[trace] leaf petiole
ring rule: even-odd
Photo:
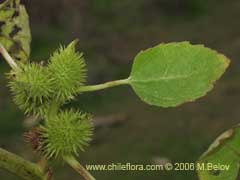
[[[79,88],[79,92],[84,92],[95,91],[109,88],[121,85],[124,85],[129,84],[129,78],[126,79],[118,80],[108,82],[101,84],[95,85],[83,86]]]

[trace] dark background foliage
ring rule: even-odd
[[[115,163],[150,164],[158,160],[169,160],[173,162],[195,162],[219,133],[239,123],[239,112],[240,104],[238,100],[240,95],[239,75],[240,39],[240,2],[236,0],[142,0],[135,1],[129,0],[114,1],[110,0],[52,0],[46,1],[36,0],[32,1],[24,0],[23,2],[26,6],[29,13],[33,38],[31,59],[35,61],[47,60],[50,54],[61,44],[66,44],[75,38],[79,39],[79,50],[83,51],[88,65],[88,83],[93,84],[128,77],[134,55],[141,50],[163,42],[180,41],[189,41],[202,44],[215,49],[225,54],[232,60],[231,65],[224,77],[217,83],[213,91],[203,98],[195,102],[185,104],[179,107],[166,109],[148,106],[139,100],[129,87],[120,87],[97,92],[80,95],[70,106],[78,107],[94,114],[96,120],[110,119],[114,121],[120,119],[120,123],[109,125],[103,125],[96,129],[94,139],[90,147],[84,152],[80,154],[79,160],[84,164],[108,164]],[[24,125],[24,116],[12,102],[4,74],[10,70],[2,60],[0,65],[0,145],[29,159],[36,160],[37,156],[32,153],[29,146],[22,141],[22,134],[26,129]],[[175,172],[149,171],[108,171],[102,172],[91,172],[98,179],[108,180],[113,179],[125,180],[144,179],[188,180],[197,179],[196,173],[192,171]],[[80,179],[78,175],[68,167],[56,163],[52,163],[55,179],[61,180],[68,179]],[[12,180],[17,178],[0,170],[1,179]]]

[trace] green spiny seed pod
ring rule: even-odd
[[[86,67],[83,56],[81,53],[76,52],[75,48],[77,41],[73,41],[73,42],[69,44],[66,48],[62,47],[58,50],[51,56],[50,61],[48,67],[50,73],[54,79],[56,96],[57,99],[63,102],[64,101],[70,99],[78,92],[78,88],[84,84],[86,77]]]
[[[91,123],[92,118],[91,115],[77,111],[71,110],[66,111],[62,111],[55,116],[51,116],[46,119],[46,124],[40,128],[42,141],[40,147],[41,151],[45,157],[49,159],[67,156],[71,156],[78,155],[78,150],[84,150],[84,146],[88,145],[88,143],[91,139],[93,128],[92,121]]]
[[[40,115],[44,114],[45,110],[47,109],[47,105],[52,95],[53,91],[53,85],[52,80],[44,68],[38,64],[33,63],[31,64],[21,65],[21,71],[15,72],[14,71],[14,76],[9,75],[10,81],[9,85],[10,89],[14,96],[14,100],[21,110],[22,110],[26,113],[31,113],[35,115]]]

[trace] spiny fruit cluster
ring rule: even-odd
[[[74,97],[74,95],[78,92],[78,88],[84,84],[86,75],[86,71],[85,64],[82,54],[76,52],[75,50],[76,40],[71,43],[65,48],[62,47],[53,54],[50,58],[48,66],[44,67],[38,64],[33,63],[21,65],[20,64],[21,70],[15,73],[15,77],[11,79],[10,84],[10,88],[13,93],[15,102],[25,113],[37,115],[44,115],[48,111],[49,107],[53,101],[63,104],[66,101]]]
[[[76,41],[74,41],[66,47],[60,47],[50,58],[48,65],[45,67],[39,64],[33,63],[25,64],[21,64],[19,70],[10,73],[9,77],[10,81],[9,86],[14,96],[14,100],[18,107],[26,113],[41,117],[45,120],[43,125],[37,128],[37,133],[38,145],[33,147],[48,158],[57,158],[62,156],[77,155],[79,149],[82,150],[88,143],[91,139],[93,127],[91,121],[91,115],[77,111],[71,110],[64,110],[66,111],[59,110],[60,106],[75,96],[78,92],[79,87],[83,86],[86,78],[86,66],[82,54],[75,51]],[[34,138],[29,137],[29,139],[34,141]]]
[[[54,116],[48,117],[46,126],[40,126],[41,138],[44,140],[40,147],[43,151],[43,154],[47,157],[53,158],[57,158],[59,155],[63,155],[68,156],[73,154],[78,156],[78,149],[83,150],[83,146],[87,146],[87,142],[91,140],[92,132],[91,115],[77,111],[71,110],[63,111],[59,113]]]

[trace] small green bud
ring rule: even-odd
[[[48,117],[46,120],[46,124],[40,128],[42,141],[40,147],[41,151],[45,157],[49,159],[67,156],[71,156],[78,155],[78,150],[84,150],[84,146],[87,146],[91,138],[93,132],[93,126],[91,121],[92,119],[91,115],[77,111],[69,110],[67,111],[60,111],[57,115]]]
[[[69,44],[66,48],[62,47],[58,50],[51,56],[50,61],[48,67],[50,73],[54,80],[56,97],[59,100],[63,102],[70,99],[77,93],[80,86],[84,84],[86,77],[86,66],[82,54],[75,51],[75,48],[77,41],[73,41],[73,42]]]
[[[52,80],[51,78],[46,71],[47,70],[38,64],[33,63],[31,64],[21,65],[21,71],[15,72],[14,71],[14,76],[9,76],[10,80],[9,87],[14,96],[14,100],[21,110],[22,110],[26,113],[31,113],[35,115],[40,115],[44,114],[45,110],[47,109],[47,105],[49,101],[49,100],[52,96],[53,90]]]

